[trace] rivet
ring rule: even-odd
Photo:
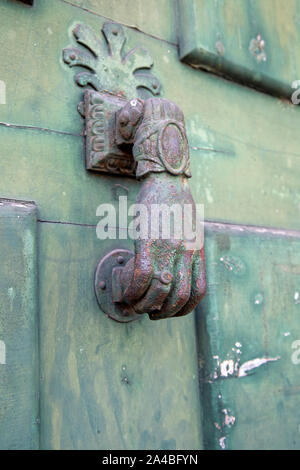
[[[152,85],[154,89],[157,89],[158,86],[156,82],[155,83],[154,81]]]
[[[76,55],[73,53],[71,53],[69,57],[70,57],[71,60],[75,60],[76,59]]]
[[[118,256],[117,261],[119,264],[123,264],[124,263],[124,259],[123,256]]]
[[[123,310],[123,315],[126,317],[130,316],[130,311],[126,309],[127,310]]]
[[[112,32],[116,37],[118,34],[118,30],[117,29],[113,29]]]
[[[99,282],[99,287],[103,290],[105,290],[106,286],[106,282],[104,280]]]

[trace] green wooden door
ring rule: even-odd
[[[0,7],[0,127],[1,149],[0,234],[1,240],[0,291],[0,448],[83,449],[300,449],[299,391],[300,387],[300,265],[299,108],[290,102],[291,83],[300,78],[299,0],[287,1],[285,17],[279,13],[279,2],[263,10],[259,2],[248,1],[236,11],[231,0],[209,3],[203,0],[100,1],[94,0],[35,0],[33,8],[13,0],[2,0]],[[129,202],[135,202],[140,183],[133,178],[85,171],[83,123],[76,109],[83,93],[62,57],[62,49],[72,41],[72,28],[82,22],[99,32],[107,19],[123,24],[127,39],[127,51],[139,45],[152,53],[155,74],[162,83],[161,95],[179,104],[185,115],[191,158],[191,187],[196,202],[205,204],[208,293],[196,311],[188,316],[153,322],[145,315],[139,321],[124,325],[112,321],[99,309],[93,287],[95,269],[100,258],[115,247],[133,248],[133,240],[99,240],[96,235],[98,204],[109,203],[118,208],[118,196],[127,194]]]

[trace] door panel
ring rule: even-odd
[[[40,295],[43,300],[40,307],[41,327],[40,335],[41,355],[41,448],[70,449],[197,449],[202,448],[202,440],[194,315],[189,315],[181,319],[155,322],[143,317],[139,320],[130,324],[120,324],[111,320],[99,309],[93,289],[94,273],[99,259],[113,248],[119,247],[120,242],[97,240],[94,227],[42,223],[40,227]],[[125,242],[123,248],[133,248]]]
[[[36,206],[31,203],[0,199],[0,264],[1,268],[0,285],[0,449],[36,449],[39,445],[39,393],[38,348],[37,284],[37,219]]]
[[[2,177],[4,182],[2,192],[6,197],[33,198],[39,202],[39,219],[49,221],[96,225],[99,219],[96,215],[96,210],[99,204],[110,203],[114,205],[118,215],[118,195],[127,195],[129,204],[135,203],[139,185],[134,179],[108,175],[101,176],[85,170],[84,151],[84,142],[82,137],[65,135],[33,129],[24,129],[2,126],[0,124],[0,136],[3,155],[9,155],[9,161],[6,165],[2,160]],[[77,119],[76,109],[75,118]]]
[[[67,0],[68,3],[79,6],[84,9],[107,18],[112,18],[117,22],[127,25],[134,29],[148,33],[150,35],[170,42],[177,43],[176,31],[174,27],[175,17],[175,9],[174,0],[160,0],[158,5],[157,0],[149,0],[146,2],[143,0],[135,0],[133,5],[132,0],[101,0],[101,3],[97,0]]]
[[[287,101],[251,89],[253,77],[243,73],[247,69],[257,75],[265,91],[281,93],[298,67],[296,51],[299,43],[297,28],[298,3],[288,0],[289,12],[278,13],[278,1],[269,21],[260,3],[250,2],[260,10],[253,21],[252,10],[243,33],[263,34],[267,59],[254,65],[244,38],[241,52],[232,32],[238,27],[235,14],[223,16],[224,2],[211,2],[208,13],[213,15],[216,7],[222,27],[206,21],[195,33],[194,39],[207,39],[203,46],[210,52],[219,28],[225,45],[224,62],[218,57],[214,72],[223,73],[229,62],[242,72],[246,87],[190,66],[179,61],[174,20],[175,1],[152,0],[145,5],[135,0],[116,2],[85,0],[36,0],[33,8],[12,0],[1,0],[0,79],[6,86],[6,104],[0,106],[1,172],[1,197],[34,201],[30,203],[7,201],[0,205],[1,266],[0,317],[0,448],[38,448],[47,449],[106,449],[299,448],[298,377],[298,345],[300,205],[299,175],[300,109]],[[101,240],[96,238],[96,210],[100,203],[112,203],[118,214],[118,196],[128,195],[128,205],[135,202],[140,183],[135,179],[87,172],[85,168],[83,121],[76,109],[84,91],[74,84],[74,76],[62,59],[62,48],[75,43],[71,32],[76,23],[83,22],[99,33],[107,18],[123,22],[127,40],[124,51],[140,46],[150,51],[154,61],[153,71],[162,83],[162,96],[175,102],[184,112],[190,149],[192,175],[191,186],[195,202],[205,204],[208,295],[196,313],[186,317],[153,322],[145,317],[132,324],[118,324],[106,317],[97,304],[93,286],[95,269],[100,258],[115,247],[133,248],[132,242]],[[184,22],[191,30],[204,16],[203,11]],[[288,35],[285,30],[289,14],[294,17]],[[36,270],[37,228],[39,245],[38,274]],[[40,360],[40,383],[38,387],[38,356]],[[246,11],[242,2],[236,9]],[[35,331],[39,322],[39,341]],[[266,75],[259,72],[264,66]]]
[[[154,59],[154,71],[163,84],[162,94],[179,105],[184,112],[190,146],[193,176],[191,183],[195,200],[205,205],[205,217],[210,220],[296,229],[300,230],[300,194],[298,182],[300,137],[298,131],[300,123],[299,107],[215,76],[188,67],[178,60],[177,48],[128,28],[126,50],[139,45],[149,50]],[[105,19],[59,0],[39,0],[33,9],[11,0],[6,0],[0,4],[1,19],[5,17],[0,40],[5,56],[0,63],[0,79],[6,82],[7,104],[1,107],[0,129],[3,134],[1,141],[7,142],[3,155],[13,155],[4,167],[9,179],[3,185],[2,196],[38,200],[46,220],[66,220],[81,223],[94,224],[97,204],[90,203],[98,192],[103,199],[109,194],[110,178],[84,173],[83,122],[76,110],[83,91],[75,86],[72,74],[62,60],[62,49],[72,42],[71,30],[76,22],[84,22],[99,32]],[[45,212],[44,192],[48,185],[53,185],[47,199],[52,211]],[[16,160],[21,165],[19,178],[13,175],[18,171],[11,163]],[[28,150],[27,165],[23,164],[22,145]],[[59,189],[59,204],[52,203],[57,185]],[[32,182],[31,175],[39,172],[39,185]],[[137,182],[131,181],[130,194],[138,190]],[[61,132],[76,134],[76,136],[63,136]],[[16,124],[26,129],[14,128],[10,124]],[[28,126],[36,126],[35,135]],[[122,184],[116,177],[114,182]],[[14,32],[15,41],[10,39]]]
[[[299,34],[300,6],[298,0],[288,0],[283,4],[281,0],[248,0],[240,2],[233,0],[227,0],[215,2],[208,0],[178,0],[179,43],[181,59],[195,67],[202,67],[246,84],[257,87],[273,94],[290,98],[292,92],[291,83],[299,78],[300,69],[299,54],[300,32]]]
[[[300,304],[300,235],[284,237],[280,231],[263,231],[253,228],[242,228],[211,224],[207,229],[206,246],[209,293],[198,309],[197,317],[200,353],[200,371],[204,408],[205,447],[220,449],[300,449],[299,425],[300,421],[299,401],[300,383],[300,335],[299,326]]]

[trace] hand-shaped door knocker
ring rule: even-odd
[[[146,209],[147,218],[140,229],[143,234],[135,240],[135,253],[125,250],[115,250],[106,255],[98,265],[95,278],[95,290],[100,307],[110,317],[121,322],[136,320],[140,314],[147,313],[151,319],[155,320],[186,315],[196,307],[206,292],[206,278],[203,239],[192,242],[184,229],[188,225],[197,239],[198,231],[194,229],[197,224],[196,207],[187,182],[190,176],[189,153],[183,114],[177,105],[165,99],[159,98],[150,98],[145,100],[135,99],[129,101],[114,114],[114,142],[119,147],[131,145],[133,157],[136,165],[136,177],[141,180],[141,187],[137,199],[137,207]],[[167,221],[170,230],[164,233]],[[154,220],[157,215],[159,220]]]
[[[153,59],[148,50],[141,46],[125,51],[126,36],[123,26],[113,22],[104,22],[100,35],[82,22],[73,28],[73,36],[77,43],[63,49],[63,61],[70,67],[81,67],[74,77],[76,85],[87,88],[78,109],[85,121],[86,167],[89,171],[130,176],[135,176],[142,182],[136,205],[140,210],[140,234],[135,239],[135,253],[122,249],[117,249],[107,254],[98,264],[95,277],[95,290],[100,307],[109,317],[121,322],[134,321],[146,312],[152,320],[185,315],[193,310],[205,294],[206,284],[202,219],[199,230],[195,204],[187,182],[190,176],[189,153],[183,114],[176,104],[161,98],[139,99],[149,95],[160,96],[161,82],[151,71]],[[128,100],[137,95],[141,98]]]

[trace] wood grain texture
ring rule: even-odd
[[[300,229],[300,195],[298,182],[299,166],[299,137],[300,113],[298,107],[206,73],[192,69],[179,62],[176,47],[127,29],[128,49],[140,45],[148,49],[154,58],[154,71],[163,84],[163,95],[178,104],[184,112],[191,151],[192,178],[191,183],[195,201],[205,204],[205,217],[210,220]],[[71,30],[76,22],[83,21],[99,32],[104,21],[100,17],[57,0],[47,2],[40,0],[34,9],[20,8],[16,2],[7,1],[0,3],[1,18],[7,18],[2,27],[1,50],[5,57],[0,62],[0,77],[7,83],[7,104],[1,107],[1,121],[25,125],[38,126],[38,130],[8,128],[0,125],[3,145],[1,167],[4,176],[1,192],[2,196],[35,199],[40,202],[43,217],[56,220],[67,220],[79,223],[94,223],[94,216],[100,195],[106,197],[109,179],[96,175],[87,175],[84,168],[82,121],[75,109],[82,96],[82,90],[74,84],[73,73],[62,61],[62,49],[71,42]],[[55,135],[44,130],[48,128],[77,135],[71,136]],[[131,194],[136,194],[138,186],[133,180],[128,187]],[[32,174],[37,177],[38,184],[33,184]],[[53,203],[55,196],[59,203]]]
[[[137,181],[127,178],[96,174],[85,170],[85,166],[83,146],[84,142],[80,137],[40,132],[35,130],[9,129],[0,127],[2,146],[1,155],[10,155],[11,160],[17,157],[18,163],[16,167],[1,161],[3,183],[0,195],[7,197],[19,197],[36,200],[39,206],[39,218],[43,220],[96,225],[99,219],[96,215],[96,210],[99,204],[106,203],[113,203],[118,210],[118,196],[128,195],[128,204],[135,202],[139,185]]]
[[[34,204],[26,203],[19,201],[6,201],[0,198],[0,264],[1,268],[0,281],[0,337],[2,353],[0,363],[0,449],[18,450],[23,449],[37,449],[39,445],[39,419],[38,352],[37,285],[37,255],[36,208]]]
[[[133,324],[119,324],[106,317],[98,306],[93,288],[95,268],[100,258],[113,248],[121,246],[119,242],[97,240],[95,228],[65,226],[53,224],[40,224],[40,248],[43,255],[40,260],[41,327],[41,361],[42,365],[41,394],[41,447],[56,449],[200,449],[202,445],[201,417],[198,384],[194,316],[190,315],[177,321],[151,322],[146,316]],[[125,241],[124,248],[130,246]]]
[[[118,209],[118,196],[128,194],[129,204],[135,202],[140,183],[130,179],[94,174],[85,170],[82,120],[76,110],[84,92],[74,84],[74,73],[62,62],[62,48],[74,43],[71,30],[80,21],[99,32],[107,16],[144,30],[145,35],[131,27],[126,29],[127,40],[125,52],[139,45],[149,50],[154,59],[154,72],[163,84],[163,96],[177,103],[184,112],[191,154],[192,190],[196,202],[205,204],[205,219],[300,230],[299,147],[300,107],[180,63],[176,46],[167,42],[176,33],[169,17],[171,2],[165,2],[160,16],[152,7],[154,0],[134,10],[116,6],[116,2],[85,0],[37,0],[34,8],[26,8],[19,2],[3,0],[0,6],[0,79],[6,83],[6,104],[0,107],[0,140],[1,197],[35,200],[39,210],[39,274],[41,369],[41,447],[52,449],[120,449],[279,448],[299,448],[298,366],[291,361],[293,342],[298,340],[299,242],[286,236],[272,237],[268,231],[240,233],[236,230],[207,230],[207,261],[209,293],[200,310],[197,324],[202,380],[201,397],[198,390],[196,333],[193,315],[154,323],[146,318],[126,326],[112,322],[99,310],[93,288],[94,273],[98,260],[111,249],[119,247],[121,242],[99,241],[96,237],[96,209],[100,203],[111,203]],[[33,206],[11,206],[7,212],[0,210],[1,262],[0,365],[0,448],[34,448],[38,446],[35,361],[36,332],[35,326],[37,294],[35,290],[36,215]],[[270,15],[261,34],[266,37],[267,66],[272,68],[274,55],[278,50],[275,65],[282,81],[289,79],[292,65],[297,73],[299,37],[292,27],[286,31],[288,13]],[[265,359],[275,359],[251,370],[248,377],[231,376],[231,366],[238,361],[246,369]],[[226,38],[230,36],[233,15],[226,19]],[[273,24],[278,33],[271,53]],[[124,248],[132,248],[131,243],[123,243]],[[23,429],[23,417],[29,425]],[[8,341],[1,337],[7,331]]]
[[[142,0],[101,0],[101,3],[97,0],[63,0],[68,3],[82,8],[101,16],[106,17],[114,21],[125,25],[161,39],[175,43],[177,43],[176,30],[174,27],[175,19],[175,13],[176,5],[174,0],[150,0],[146,1]]]

